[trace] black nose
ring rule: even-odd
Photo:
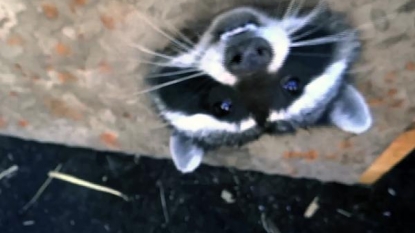
[[[228,70],[232,73],[239,75],[248,74],[259,71],[263,69],[270,63],[272,56],[272,50],[270,45],[265,39],[259,38],[247,38],[247,39],[231,42],[233,41],[228,42],[230,43],[225,52],[225,65]]]

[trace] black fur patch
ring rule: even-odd
[[[197,114],[205,114],[214,116],[214,108],[216,104],[229,99],[232,101],[232,108],[230,114],[218,118],[222,121],[229,122],[238,122],[249,117],[248,111],[237,91],[230,87],[222,84],[216,81],[210,77],[202,74],[200,77],[196,77],[191,79],[161,88],[156,91],[166,108],[170,110],[188,115]],[[197,74],[197,72],[191,72],[191,73],[176,75],[149,78],[148,81],[151,85],[156,85],[163,84],[170,81],[185,78],[188,76]],[[164,74],[173,73],[182,70],[179,68],[163,68],[159,74]]]

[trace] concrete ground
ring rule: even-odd
[[[141,82],[147,67],[138,61],[150,59],[131,47],[135,43],[153,49],[164,45],[167,41],[143,17],[166,30],[172,31],[172,26],[179,27],[189,20],[196,21],[201,15],[212,14],[226,7],[242,4],[251,0],[209,0],[205,1],[183,0],[170,1],[160,0],[116,0],[110,1],[88,0],[0,0],[0,134],[46,142],[52,142],[67,145],[145,155],[155,158],[169,158],[168,141],[169,132],[150,108],[146,97],[133,95],[144,88]],[[356,183],[360,175],[389,144],[398,135],[415,119],[415,84],[413,80],[415,73],[415,9],[413,0],[328,0],[332,8],[346,13],[352,22],[362,33],[363,55],[353,73],[356,78],[358,87],[364,94],[371,107],[375,118],[375,124],[369,132],[359,136],[355,136],[340,132],[336,129],[321,129],[310,132],[299,132],[296,136],[277,137],[265,137],[240,149],[223,148],[208,155],[205,160],[206,164],[298,177],[315,178],[326,181],[336,181],[350,184]]]

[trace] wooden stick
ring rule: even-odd
[[[12,174],[17,171],[18,171],[18,166],[16,165],[14,165],[9,168],[1,172],[0,173],[0,180]]]
[[[52,177],[48,177],[45,181],[40,187],[35,194],[27,204],[22,208],[22,212],[24,212],[28,210],[40,197],[49,185],[51,182],[53,178]],[[59,172],[62,167],[62,164],[58,164],[54,171],[57,172]]]
[[[361,176],[359,182],[363,184],[369,185],[374,183],[379,180],[382,176],[388,172],[396,165],[408,155],[409,155],[411,151],[415,149],[415,128],[413,128],[408,131],[402,134],[392,142],[388,148],[374,161],[371,165]]]
[[[122,198],[127,201],[129,200],[127,196],[116,190],[103,186],[99,185],[83,180],[80,179],[76,177],[62,173],[52,171],[48,173],[49,177],[50,177],[64,181],[80,186],[94,190],[111,194]]]

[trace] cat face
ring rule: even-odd
[[[323,118],[327,118],[329,122],[346,131],[357,133],[367,130],[371,124],[371,118],[365,102],[359,93],[344,80],[344,75],[354,58],[359,45],[356,34],[342,22],[319,5],[308,10],[297,8],[282,16],[258,7],[240,7],[226,11],[212,19],[194,45],[185,52],[171,54],[174,59],[168,59],[167,66],[158,70],[153,78],[149,78],[150,85],[157,87],[164,86],[153,93],[154,100],[161,115],[175,130],[170,141],[171,152],[177,168],[183,172],[193,171],[200,163],[205,150],[222,146],[242,145],[258,138],[264,133],[272,134],[294,132],[296,128],[312,126]]]

